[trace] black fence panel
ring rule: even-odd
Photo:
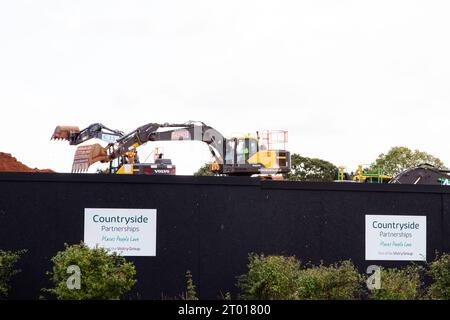
[[[422,215],[427,217],[427,259],[432,259],[437,251],[450,251],[450,188],[443,186],[369,185],[346,183],[307,183],[280,181],[262,181],[252,178],[229,177],[147,176],[133,176],[82,174],[51,174],[1,173],[0,178],[0,250],[28,250],[19,263],[22,272],[14,277],[9,299],[38,299],[41,288],[49,288],[51,284],[45,272],[51,270],[51,258],[64,247],[64,243],[75,244],[84,239],[84,208],[142,208],[157,209],[157,253],[155,257],[128,257],[136,264],[138,281],[128,299],[155,299],[180,297],[185,288],[185,272],[191,270],[201,298],[216,299],[226,292],[236,293],[236,276],[246,272],[247,257],[250,252],[269,254],[296,255],[303,263],[329,263],[350,258],[362,272],[370,265],[401,266],[409,263],[400,261],[365,261],[365,215]]]

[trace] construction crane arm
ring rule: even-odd
[[[225,139],[218,131],[213,128],[208,126],[201,122],[189,122],[181,124],[174,124],[166,123],[162,124],[154,123],[149,123],[140,127],[117,140],[111,153],[111,157],[114,158],[121,156],[132,149],[137,147],[150,141],[169,141],[188,140],[201,141],[207,143],[210,148],[211,152],[216,159],[220,161],[223,159],[223,143]],[[163,131],[158,131],[159,129],[163,129]]]
[[[190,122],[179,124],[163,123],[165,124],[149,123],[144,125],[127,134],[124,134],[117,130],[112,130],[100,124],[94,124],[81,131],[76,127],[57,127],[51,139],[61,139],[68,140],[71,145],[76,145],[90,139],[97,138],[110,143],[105,148],[98,144],[77,147],[72,168],[72,172],[81,172],[85,171],[93,164],[97,162],[109,162],[115,159],[135,152],[136,148],[150,141],[170,141],[187,140],[200,141],[206,143],[209,147],[211,153],[218,163],[223,163],[225,139],[222,134],[213,128],[201,122],[190,121]]]
[[[142,126],[117,140],[110,152],[110,160],[114,159],[150,141],[173,141],[188,140],[199,141],[207,143],[213,156],[215,157],[216,161],[222,162],[224,153],[223,149],[225,138],[215,129],[201,122],[189,122],[181,124],[174,124],[164,123],[166,124],[150,123]]]
[[[124,135],[123,131],[110,129],[109,128],[100,123],[95,123],[90,125],[84,129],[80,131],[78,127],[74,126],[57,126],[54,131],[51,140],[65,140],[69,141],[70,145],[77,145],[89,140],[96,138],[104,141],[110,143],[112,143]]]

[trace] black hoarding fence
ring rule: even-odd
[[[427,259],[432,259],[436,252],[450,252],[450,189],[444,186],[378,185],[343,183],[307,183],[283,181],[263,181],[249,178],[233,177],[147,176],[2,173],[0,177],[0,249],[7,250],[28,249],[18,265],[23,271],[14,277],[9,299],[37,299],[41,289],[51,286],[46,272],[51,270],[51,258],[64,247],[64,243],[75,244],[84,239],[84,208],[132,208],[157,210],[157,230],[156,257],[128,257],[136,264],[138,281],[129,297],[143,299],[158,299],[179,296],[185,289],[185,272],[190,269],[201,299],[216,299],[226,292],[236,293],[236,276],[246,272],[247,257],[250,252],[269,254],[294,255],[304,262],[319,263],[322,259],[326,264],[350,258],[363,273],[369,265],[399,266],[409,263],[404,261],[365,261],[365,215],[410,215],[427,216]]]

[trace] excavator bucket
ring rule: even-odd
[[[79,133],[80,131],[79,127],[75,126],[57,126],[54,131],[53,136],[52,134],[51,140],[65,140],[70,141],[70,139],[71,135]]]
[[[109,160],[107,149],[103,147],[99,144],[95,144],[93,145],[81,146],[77,148],[74,158],[72,169],[72,173],[81,172],[86,172],[91,165],[97,162],[108,162]]]

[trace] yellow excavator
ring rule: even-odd
[[[268,132],[261,140],[258,132],[256,136],[233,137],[228,139],[215,129],[201,122],[190,121],[182,124],[158,123],[148,123],[126,134],[118,130],[112,130],[99,123],[93,124],[82,130],[74,126],[57,126],[51,138],[52,139],[69,141],[70,145],[77,145],[94,138],[109,142],[105,148],[98,144],[79,146],[76,151],[71,172],[85,172],[95,162],[110,163],[110,173],[125,174],[152,174],[152,170],[147,170],[150,165],[156,169],[164,163],[140,164],[137,155],[137,148],[145,143],[153,141],[200,141],[207,144],[214,159],[209,168],[216,174],[249,176],[254,175],[276,175],[290,172],[291,164],[289,151],[282,149],[272,149]],[[287,142],[287,132],[283,132]]]

